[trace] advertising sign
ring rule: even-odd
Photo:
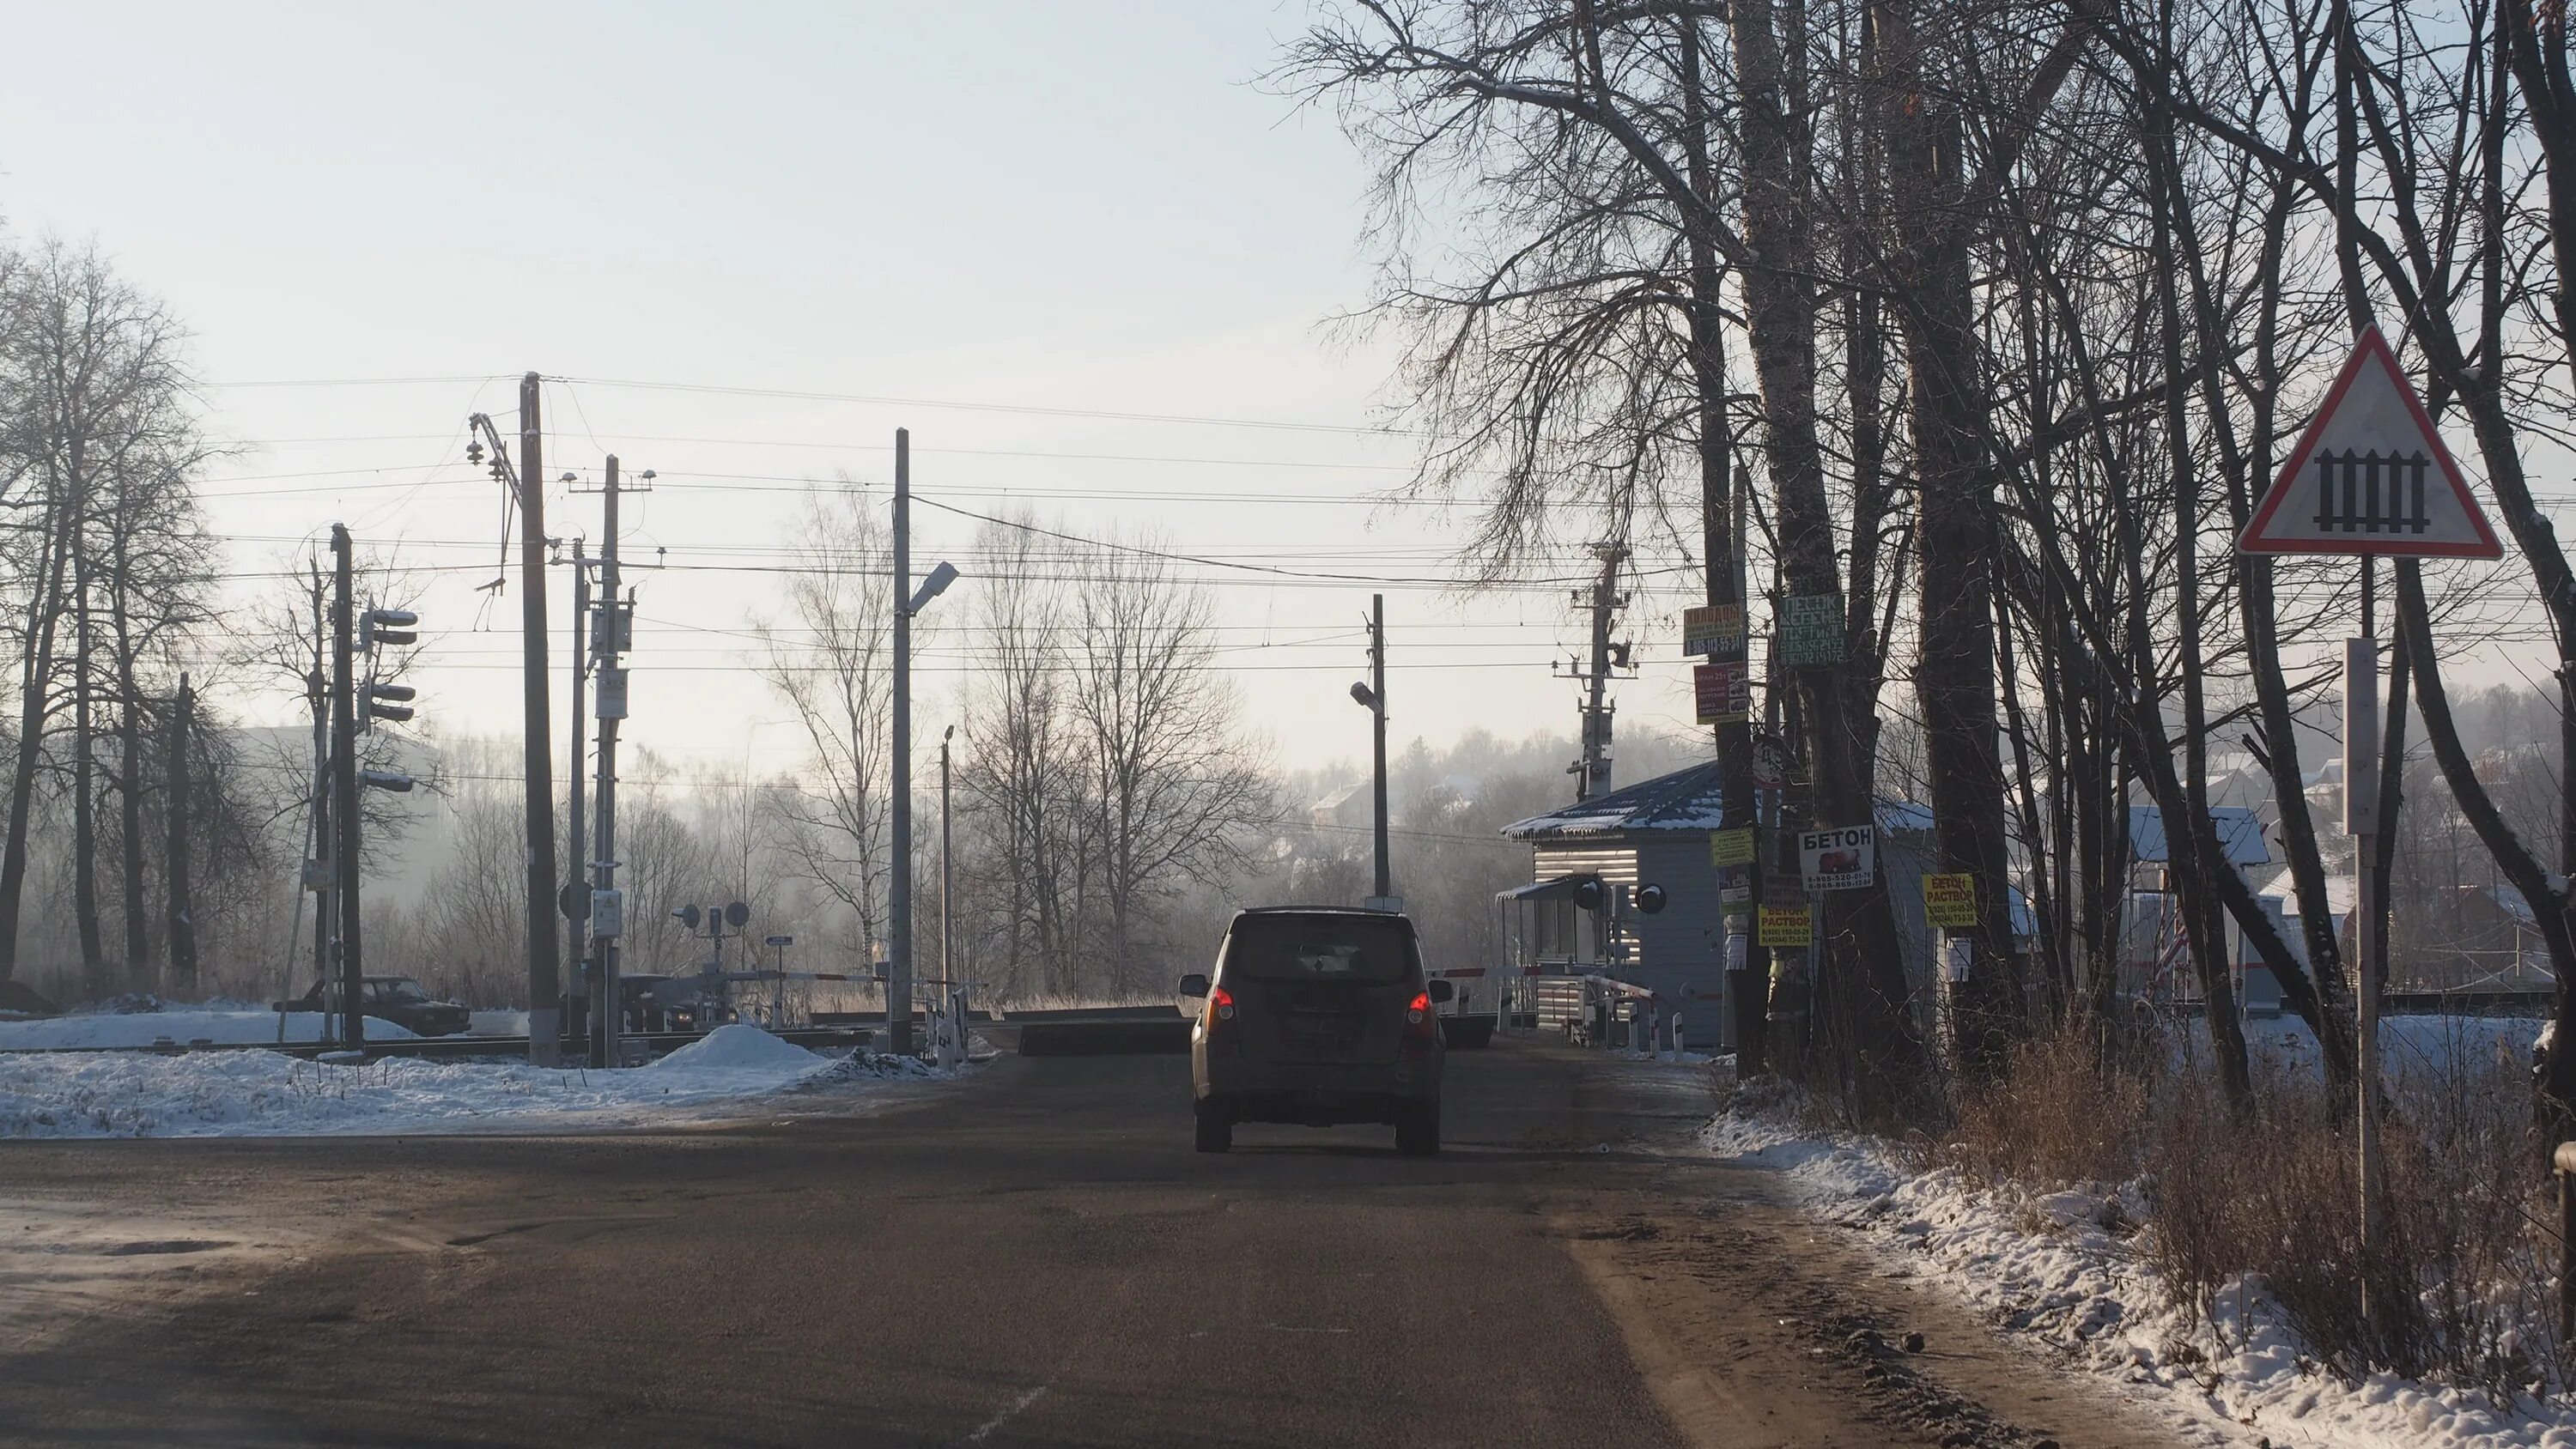
[[[1978,924],[1974,873],[1927,874],[1920,878],[1927,923],[1941,929],[1974,929]]]
[[[1787,907],[1764,906],[1758,911],[1757,942],[1764,947],[1803,948],[1812,944],[1812,913],[1810,907],[1802,904]]]
[[[1781,646],[1785,662],[1792,667],[1832,667],[1844,661],[1844,604],[1840,594],[1790,596],[1784,601],[1780,618]]]
[[[1694,665],[1694,687],[1697,721],[1702,724],[1740,723],[1749,719],[1749,666],[1741,659]]]
[[[1712,866],[1720,868],[1752,865],[1757,860],[1754,828],[1747,826],[1737,829],[1713,831],[1710,836],[1710,859]]]
[[[1683,653],[1687,656],[1708,656],[1720,658],[1741,658],[1745,652],[1746,632],[1742,605],[1734,604],[1688,607],[1683,614]]]
[[[1874,826],[1864,825],[1807,830],[1799,832],[1799,853],[1804,883],[1809,890],[1835,890],[1868,887],[1874,883]]]

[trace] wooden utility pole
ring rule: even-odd
[[[548,663],[540,374],[530,371],[521,380],[519,405],[520,441],[517,475],[521,521],[523,642],[527,961],[529,980],[529,1059],[533,1065],[554,1066],[560,1062],[559,983],[556,929],[556,867],[550,748],[551,736]]]
[[[1584,675],[1586,694],[1581,710],[1581,754],[1571,772],[1577,775],[1576,798],[1578,802],[1609,792],[1613,772],[1612,740],[1614,707],[1606,700],[1606,686],[1613,664],[1610,634],[1614,614],[1625,601],[1617,592],[1618,569],[1627,556],[1625,545],[1615,540],[1593,546],[1602,561],[1602,573],[1590,592],[1590,659]]]
[[[352,540],[345,526],[334,524],[332,535],[335,585],[331,612],[333,668],[331,698],[333,809],[337,837],[331,849],[336,864],[338,933],[336,964],[342,995],[341,1048],[355,1050],[364,1047],[364,1003],[361,941],[358,776],[356,761],[353,651]]]
[[[1371,690],[1372,694],[1374,787],[1373,797],[1374,845],[1374,895],[1381,899],[1393,896],[1389,847],[1389,798],[1387,768],[1387,722],[1385,673],[1386,657],[1382,594],[1373,594],[1370,622]]]
[[[196,980],[197,961],[191,896],[189,822],[192,793],[187,753],[195,699],[188,674],[182,673],[173,708],[166,749],[168,769],[165,811],[168,827],[165,872],[167,907],[168,987],[175,993],[192,992]]]

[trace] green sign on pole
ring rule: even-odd
[[[1840,594],[1790,596],[1783,601],[1780,623],[1784,661],[1793,668],[1838,666],[1844,661],[1844,605]]]

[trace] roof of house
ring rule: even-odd
[[[1718,763],[1709,760],[1506,826],[1501,833],[1512,840],[1537,841],[1655,831],[1710,831],[1722,825]],[[1931,829],[1932,812],[1910,802],[1882,800],[1878,810],[1879,824],[1890,830],[1919,831]]]
[[[2213,807],[2208,811],[2229,864],[2241,867],[2270,863],[2271,857],[2260,819],[2247,807]],[[2165,863],[2168,859],[2168,844],[2160,808],[2153,806],[2132,805],[2129,817],[2132,857],[2139,863]]]

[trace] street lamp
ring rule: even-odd
[[[908,429],[898,429],[895,438],[895,477],[893,499],[893,634],[891,851],[888,912],[888,963],[885,992],[888,1017],[888,1046],[898,1054],[910,1053],[913,973],[912,910],[911,689],[911,619],[959,577],[956,569],[944,561],[934,566],[915,591],[911,574],[909,529],[910,479]]]

